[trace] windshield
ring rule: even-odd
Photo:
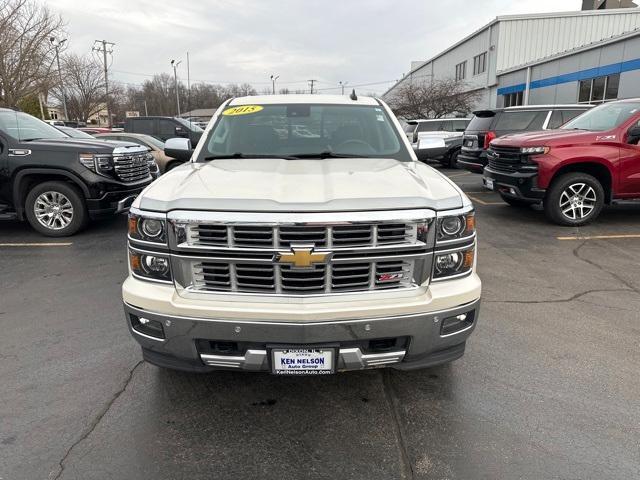
[[[38,139],[70,138],[69,136],[50,125],[30,115],[21,112],[7,111],[0,111],[0,130],[20,141],[28,141]]]
[[[203,129],[198,126],[195,122],[185,120],[185,119],[180,118],[176,118],[177,121],[182,124],[190,128],[192,131],[197,132],[203,132]]]
[[[217,156],[241,155],[279,157],[289,157],[304,156],[312,158],[324,158],[332,156],[360,156],[393,158],[404,161],[411,161],[411,157],[400,138],[399,133],[382,107],[376,106],[297,104],[280,104],[274,105],[234,107],[227,108],[218,119],[207,139],[200,160]]]
[[[604,104],[587,111],[565,124],[561,129],[577,129],[595,131],[606,131],[617,127],[626,121],[632,116],[640,111],[640,102],[622,102],[618,103],[612,103]]]

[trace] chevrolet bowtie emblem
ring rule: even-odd
[[[300,268],[312,268],[314,264],[327,262],[331,256],[331,252],[314,252],[314,247],[310,246],[311,247],[292,247],[290,252],[280,252],[277,254],[275,259],[278,263],[289,264],[293,267]]]

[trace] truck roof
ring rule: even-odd
[[[248,105],[257,104],[261,105],[276,104],[330,104],[353,105],[368,105],[373,106],[380,105],[379,101],[373,97],[357,96],[357,100],[352,100],[349,95],[333,95],[311,94],[290,94],[286,95],[266,95],[237,97],[231,100],[230,106]]]

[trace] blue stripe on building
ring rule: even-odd
[[[626,61],[617,63],[556,76],[530,82],[530,89],[542,88],[565,83],[573,82],[625,72],[640,69],[640,59]],[[520,92],[526,90],[526,84],[522,83],[517,85],[502,87],[497,90],[498,95],[505,95]]]

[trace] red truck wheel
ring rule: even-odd
[[[580,226],[591,222],[599,215],[603,207],[605,194],[602,186],[596,178],[588,174],[577,172],[571,172],[558,177],[553,183],[544,200],[544,208],[547,218],[556,224],[567,226]]]

